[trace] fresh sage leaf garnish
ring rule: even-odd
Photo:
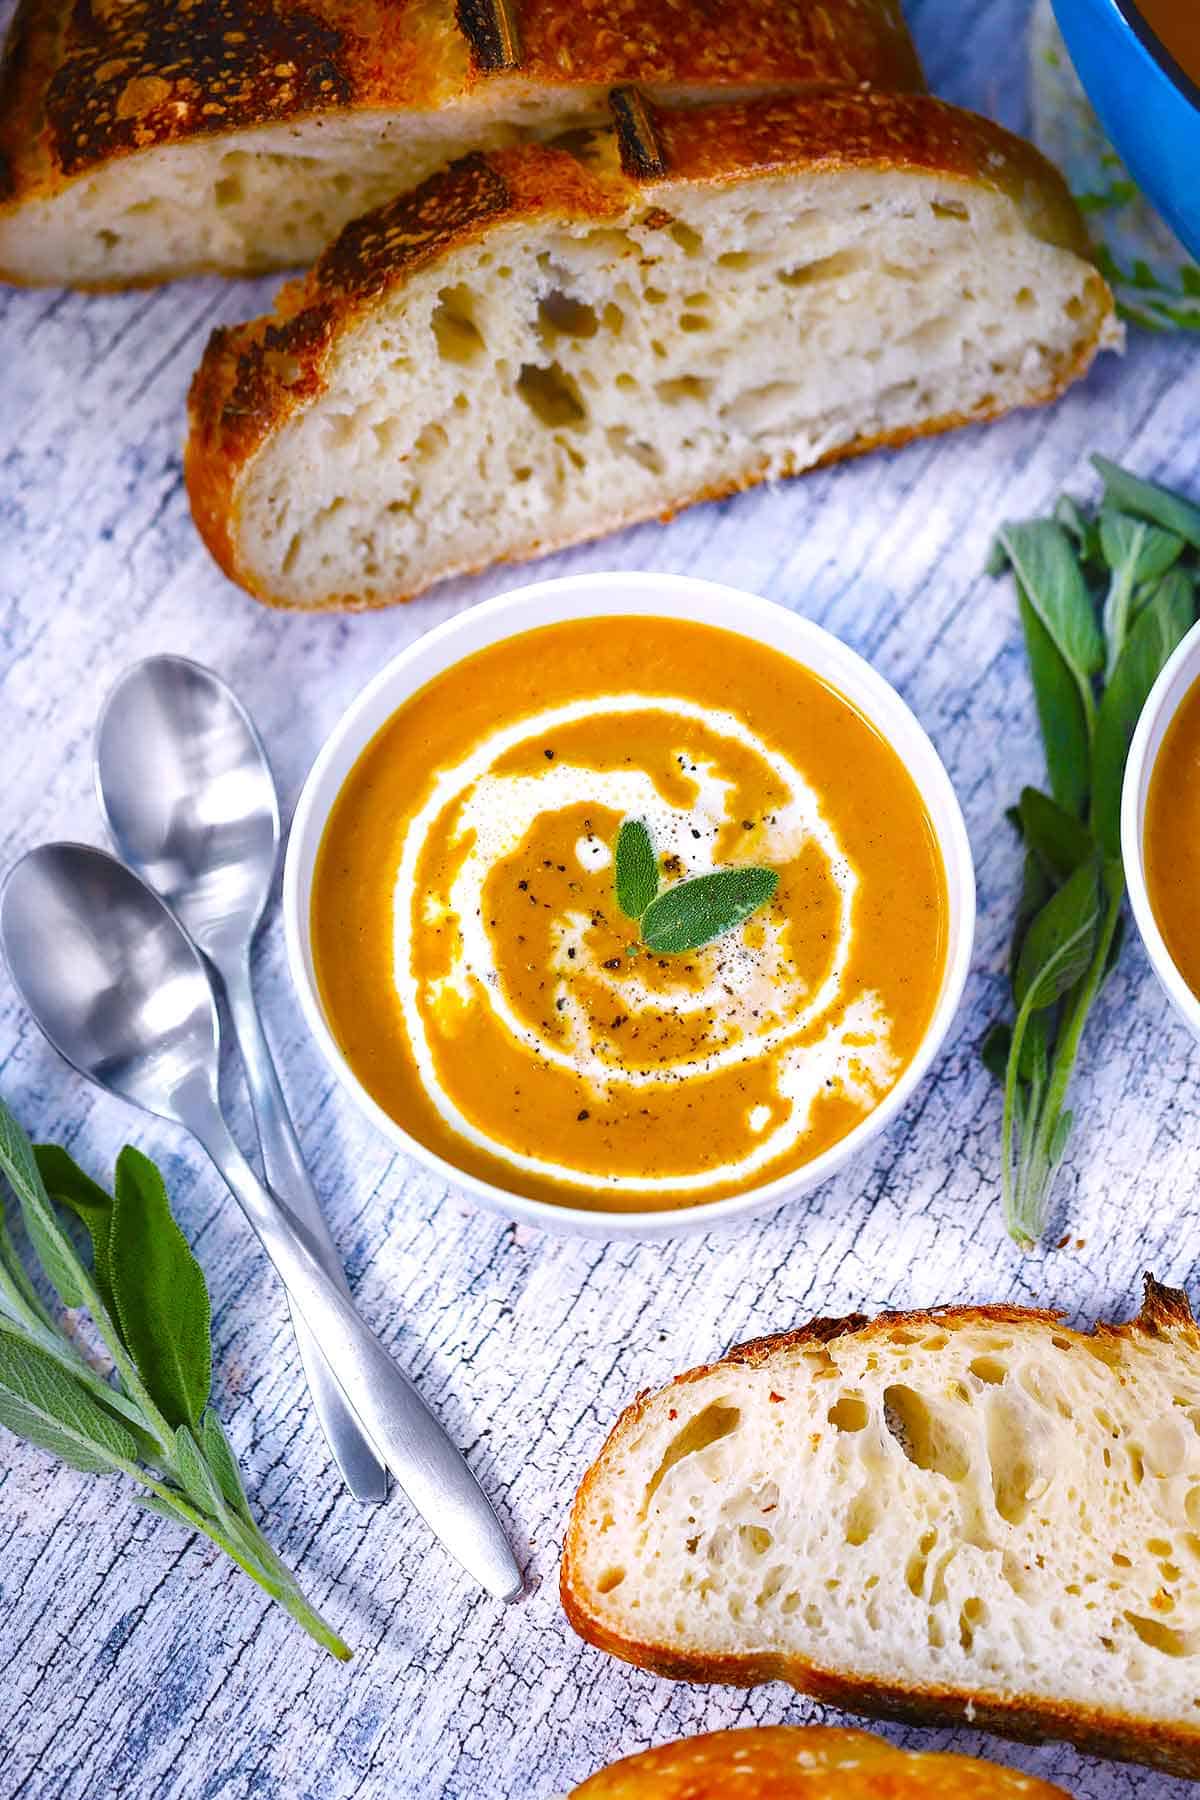
[[[1055,1174],[1067,1149],[1073,1116],[1066,1099],[1089,1011],[1117,960],[1124,929],[1124,875],[1120,859],[1120,799],[1129,745],[1145,700],[1163,665],[1196,618],[1196,586],[1200,571],[1200,507],[1095,456],[1105,487],[1105,503],[1091,516],[1066,495],[1055,506],[1054,518],[1003,526],[995,543],[1016,576],[1017,597],[1051,794],[1028,787],[1008,816],[1024,842],[1022,877],[1009,960],[1013,1020],[995,1023],[981,1045],[982,1060],[1004,1086],[1001,1168],[1006,1223],[1018,1242],[1030,1246],[1044,1231]]]
[[[623,912],[634,920],[640,919],[657,894],[659,885],[658,865],[649,832],[644,822],[638,819],[626,819],[619,828],[614,857],[617,901]]]
[[[614,856],[617,901],[624,913],[639,923],[642,946],[656,954],[680,954],[699,949],[745,921],[776,892],[778,872],[760,867],[738,867],[689,878],[660,891],[658,865],[648,827],[640,820],[625,820],[619,829]]]
[[[678,954],[699,949],[745,921],[774,894],[778,881],[778,872],[766,868],[748,867],[718,871],[690,879],[667,889],[652,902],[641,920],[641,936],[648,950],[660,954]]]
[[[138,1484],[140,1502],[155,1513],[206,1535],[297,1620],[315,1641],[340,1660],[351,1656],[346,1644],[317,1613],[254,1523],[228,1439],[208,1401],[211,1366],[208,1296],[202,1273],[171,1214],[161,1175],[143,1155],[126,1147],[118,1161],[114,1197],[84,1174],[66,1153],[51,1145],[34,1149],[6,1106],[0,1100],[0,1171],[16,1196],[41,1272],[66,1306],[85,1306],[115,1365],[110,1377],[93,1365],[39,1297],[8,1229],[0,1194],[0,1425],[84,1473],[121,1474]],[[84,1220],[92,1243],[93,1264],[87,1267],[55,1212],[56,1201]]]

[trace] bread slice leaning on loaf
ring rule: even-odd
[[[575,1787],[567,1800],[1069,1800],[1062,1789],[990,1762],[964,1756],[914,1753],[896,1748],[868,1732],[841,1728],[777,1726],[725,1730],[679,1741],[622,1759]]]
[[[467,159],[345,230],[305,281],[284,288],[273,316],[214,334],[192,387],[186,474],[195,520],[222,568],[257,597],[279,606],[374,606],[414,594],[442,577],[550,549],[829,460],[1053,398],[1118,336],[1109,291],[1086,257],[1081,225],[1061,178],[1027,145],[990,123],[924,95],[835,94],[652,113],[632,94],[615,96],[617,124],[573,152],[534,145]]]
[[[111,287],[204,271],[243,273],[310,263],[344,224],[461,154],[603,121],[607,88],[636,78],[663,100],[850,84],[902,90],[924,85],[897,0],[605,0],[165,0],[20,0],[0,80],[0,280]]]
[[[560,1568],[563,1605],[577,1632],[609,1653],[672,1678],[750,1684],[777,1679],[848,1710],[929,1723],[967,1723],[1024,1738],[1066,1738],[1085,1750],[1200,1778],[1200,1337],[1184,1295],[1151,1282],[1138,1318],[1086,1334],[1063,1327],[1057,1315],[997,1305],[827,1321],[744,1346],[638,1400],[624,1413],[578,1491]]]

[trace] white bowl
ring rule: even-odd
[[[1122,789],[1121,846],[1127,889],[1137,927],[1155,972],[1172,1003],[1196,1037],[1200,1038],[1200,1003],[1175,964],[1154,915],[1145,877],[1144,840],[1146,805],[1155,765],[1166,735],[1186,695],[1200,677],[1200,623],[1188,632],[1162,669],[1146,701],[1130,746]]]
[[[656,1237],[712,1228],[734,1217],[764,1213],[818,1185],[841,1168],[901,1110],[940,1047],[961,998],[973,942],[976,897],[972,857],[960,809],[946,771],[925,732],[897,693],[865,661],[825,630],[773,603],[717,584],[681,576],[624,572],[586,575],[542,582],[496,597],[438,626],[392,660],[369,684],[332,731],[306,780],[292,824],[284,871],[283,906],[289,963],[303,1011],[327,1062],[354,1102],[390,1141],[457,1188],[497,1212],[545,1228],[602,1236]],[[318,849],[334,800],[362,751],[402,704],[424,685],[461,659],[509,637],[563,620],[624,615],[678,617],[740,633],[789,656],[831,684],[861,711],[902,758],[924,801],[944,860],[949,904],[947,956],[940,994],[923,1041],[894,1088],[846,1137],[799,1169],[728,1198],[664,1211],[608,1213],[523,1197],[462,1171],[414,1139],[369,1096],[345,1058],[326,1021],[315,978],[310,938],[311,887]]]

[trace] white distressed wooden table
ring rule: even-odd
[[[628,1397],[736,1341],[819,1314],[967,1299],[1060,1305],[1077,1322],[1133,1309],[1143,1268],[1196,1291],[1200,1054],[1169,1015],[1137,943],[1130,944],[1088,1034],[1076,1096],[1078,1123],[1049,1240],[1070,1243],[1022,1258],[1003,1234],[997,1195],[998,1101],[975,1050],[1000,997],[1018,861],[1002,809],[1040,768],[1011,591],[979,572],[996,521],[1043,509],[1064,484],[1088,492],[1093,448],[1200,492],[1200,359],[1194,343],[1137,338],[1057,407],[715,505],[540,564],[535,573],[634,566],[693,572],[755,589],[839,632],[899,687],[930,731],[957,782],[977,858],[981,913],[973,976],[948,1048],[900,1121],[838,1181],[763,1222],[664,1245],[544,1237],[480,1213],[382,1144],[334,1089],[299,1020],[274,919],[261,942],[256,978],[301,1133],[361,1305],[470,1456],[532,1571],[533,1596],[506,1612],[473,1592],[397,1496],[382,1510],[361,1510],[341,1491],[308,1406],[280,1292],[215,1178],[178,1136],[86,1088],[48,1050],[0,976],[0,1088],[30,1130],[105,1171],[127,1137],[159,1159],[214,1293],[217,1394],[267,1529],[358,1655],[337,1667],[221,1558],[138,1508],[124,1487],[81,1477],[0,1434],[0,1793],[4,1800],[169,1796],[309,1800],[546,1800],[617,1754],[709,1726],[830,1716],[779,1685],[742,1691],[678,1686],[627,1669],[575,1640],[556,1604],[557,1547],[574,1484]],[[290,805],[318,744],[344,706],[387,657],[446,615],[523,579],[507,569],[378,616],[307,618],[266,613],[224,582],[193,535],[181,481],[182,402],[208,329],[261,309],[267,284],[202,282],[112,297],[0,293],[0,867],[46,838],[101,840],[88,763],[98,705],[122,668],[149,652],[176,650],[215,665],[253,709]],[[910,0],[933,87],[1019,127],[1024,118],[1023,0]],[[1187,1787],[1153,1773],[1101,1766],[1058,1747],[1018,1748],[966,1731],[898,1737],[998,1755],[1061,1781],[1082,1800],[1171,1800]]]

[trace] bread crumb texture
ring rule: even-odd
[[[0,271],[11,280],[106,286],[161,279],[199,269],[247,273],[311,261],[344,223],[472,147],[491,148],[600,121],[608,86],[635,79],[661,98],[846,85],[919,89],[921,72],[896,0],[743,0],[732,10],[721,0],[413,0],[54,0],[21,0],[0,75]]]
[[[851,1709],[936,1722],[964,1719],[1020,1736],[1064,1736],[1086,1749],[1200,1776],[1200,1338],[1184,1296],[1148,1280],[1144,1311],[1127,1325],[1074,1332],[1053,1315],[997,1306],[824,1322],[743,1347],[630,1406],[582,1483],[572,1511],[562,1566],[563,1603],[576,1630],[611,1653],[675,1677],[748,1683],[778,1678]]]
[[[380,605],[499,558],[525,556],[844,455],[1052,398],[1117,337],[1109,291],[1084,254],[1080,224],[1060,178],[1028,147],[993,125],[925,96],[840,94],[676,110],[646,109],[639,160],[659,160],[662,174],[630,174],[630,135],[599,130],[569,150],[532,146],[468,158],[347,228],[305,281],[284,289],[273,317],[215,334],[193,387],[187,478],[198,525],[226,572],[264,600],[297,607]]]
[[[574,1790],[567,1800],[731,1800],[885,1800],[1070,1800],[1060,1788],[993,1763],[956,1755],[914,1753],[897,1749],[870,1733],[842,1728],[779,1726],[720,1731],[662,1746],[627,1758],[594,1775]]]

